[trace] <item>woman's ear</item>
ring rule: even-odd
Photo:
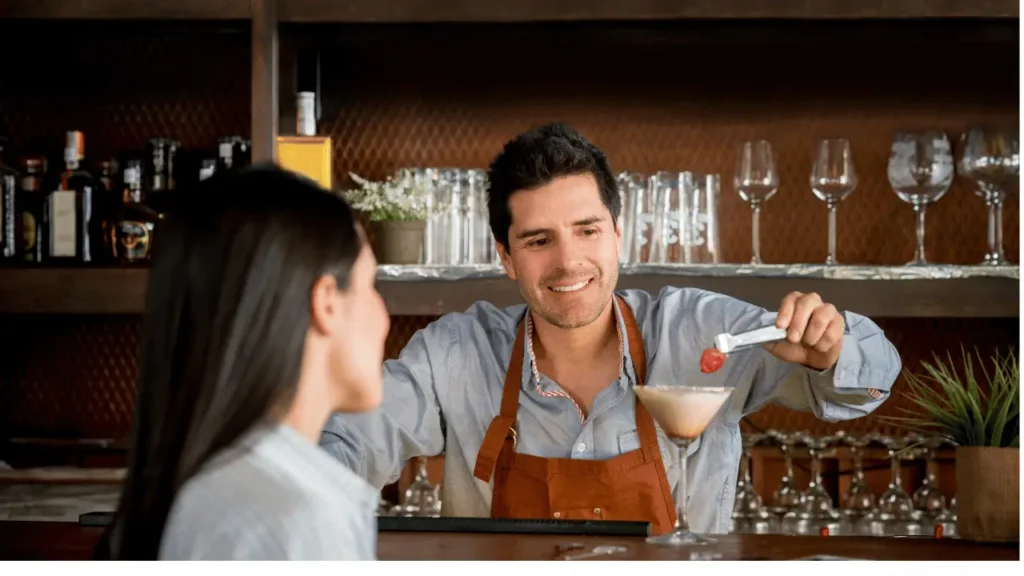
[[[340,295],[335,277],[329,275],[322,275],[314,284],[311,294],[310,327],[319,334],[326,336],[331,335],[338,324],[337,317],[341,314]]]

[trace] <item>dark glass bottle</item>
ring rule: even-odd
[[[43,256],[46,263],[52,265],[93,264],[102,257],[102,221],[97,215],[97,208],[101,208],[102,184],[95,177],[83,168],[84,152],[84,135],[78,131],[68,131],[66,135],[64,154],[64,169],[55,175],[48,186],[44,210]]]
[[[17,171],[5,164],[3,155],[7,142],[6,138],[0,137],[0,263],[8,264],[16,259],[18,242],[17,235],[18,229],[17,222],[18,218],[17,193],[19,175]]]
[[[121,186],[118,180],[118,161],[112,158],[97,163],[96,168],[97,178],[103,187],[103,191],[97,191],[97,213],[93,215],[101,221],[102,253],[106,261],[114,261],[112,242],[114,221],[120,204],[120,196]]]
[[[216,172],[235,170],[248,166],[251,162],[251,142],[239,136],[230,136],[219,139],[218,150],[218,156],[216,168]]]
[[[27,263],[40,263],[43,259],[44,211],[45,200],[42,187],[46,174],[46,160],[43,156],[21,158],[22,176],[17,198],[17,205],[20,212],[19,223],[19,239],[18,252],[20,260]]]
[[[142,166],[140,161],[134,160],[127,163],[123,174],[124,186],[120,205],[113,229],[112,243],[116,262],[123,265],[135,265],[148,263],[151,258],[154,236],[159,216],[154,210],[145,204],[145,194],[142,188]]]
[[[180,143],[172,139],[162,138],[153,138],[148,141],[146,149],[147,153],[143,176],[145,181],[142,187],[145,192],[147,203],[157,214],[164,214],[169,209],[172,195],[177,186],[175,167]]]

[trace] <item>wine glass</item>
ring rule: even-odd
[[[925,217],[927,205],[938,201],[947,193],[952,183],[954,172],[954,167],[950,144],[946,134],[940,131],[929,130],[917,133],[896,133],[893,138],[887,172],[890,185],[901,200],[910,204],[916,215],[916,237],[917,241],[914,258],[908,265],[925,265],[929,264],[925,256]]]
[[[945,442],[944,438],[937,436],[932,436],[927,439],[920,450],[925,459],[926,476],[912,496],[915,509],[927,517],[933,520],[946,510],[946,500],[939,490],[938,479],[934,472],[937,467],[936,462],[936,452]]]
[[[901,461],[905,455],[904,451],[910,443],[906,438],[886,438],[881,440],[887,447],[890,460],[891,479],[888,488],[880,498],[877,512],[870,515],[865,519],[872,535],[918,535],[922,532],[919,522],[920,515],[915,513],[913,500],[903,487],[901,472]]]
[[[767,434],[756,433],[742,436],[743,454],[740,464],[739,478],[737,484],[737,489],[732,516],[732,533],[740,533],[763,534],[771,533],[777,524],[776,517],[766,509],[760,496],[753,487],[750,471],[751,453],[752,449],[768,437]]]
[[[824,451],[837,439],[833,436],[817,437],[806,434],[801,439],[807,447],[811,458],[811,478],[802,503],[798,509],[789,511],[782,520],[782,533],[805,535],[817,533],[821,529],[827,529],[830,535],[837,535],[842,531],[841,514],[835,510],[830,496],[823,485],[821,471],[821,460]]]
[[[750,204],[752,209],[752,254],[751,265],[763,265],[760,253],[759,230],[759,217],[761,205],[772,197],[777,191],[779,184],[778,174],[773,155],[771,144],[764,140],[743,143],[734,179],[734,187],[741,198]]]
[[[778,487],[772,496],[773,513],[781,516],[799,507],[804,502],[804,495],[795,485],[795,477],[793,465],[792,450],[797,441],[797,433],[788,434],[770,429],[769,434],[776,441],[784,458],[785,472]]]
[[[857,188],[858,181],[854,166],[850,144],[848,140],[840,138],[838,139],[824,139],[819,141],[816,147],[814,161],[810,177],[810,187],[815,196],[826,203],[828,211],[828,253],[825,265],[836,265],[836,218],[838,205]]]
[[[1018,188],[1019,164],[1019,136],[1016,130],[981,127],[973,127],[961,136],[962,155],[959,164],[960,174],[974,181],[976,185],[975,193],[983,199],[988,209],[988,225],[987,229],[988,249],[983,261],[983,265],[1007,265],[1003,247],[1002,212],[1004,200],[1008,192]]]
[[[844,434],[844,439],[849,446],[854,463],[854,473],[845,499],[845,503],[842,512],[854,525],[861,524],[864,518],[876,510],[876,501],[867,484],[863,467],[863,454],[866,447],[880,437],[875,433],[869,433],[859,437]]]
[[[648,543],[674,546],[701,545],[716,542],[713,539],[693,533],[689,528],[686,516],[687,488],[687,449],[694,440],[699,437],[731,394],[733,388],[651,385],[633,387],[637,396],[666,434],[680,450],[680,478],[675,529],[669,533],[647,538]]]
[[[391,515],[402,516],[437,517],[436,506],[438,495],[434,487],[430,482],[427,471],[427,459],[423,457],[416,458],[417,466],[417,472],[413,481],[405,492],[402,504],[394,507]]]

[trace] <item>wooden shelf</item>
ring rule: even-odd
[[[752,276],[748,274],[701,276],[691,271],[675,274],[621,273],[618,286],[622,289],[635,288],[654,293],[667,286],[691,286],[726,294],[773,310],[789,291],[817,292],[841,309],[854,311],[872,317],[932,317],[999,318],[1019,317],[1019,282],[1017,278],[976,276],[942,279],[844,279],[801,276]],[[58,269],[0,269],[0,313],[34,314],[137,314],[143,310],[148,270],[142,269],[106,268]],[[393,315],[435,315],[464,310],[476,301],[485,300],[501,307],[522,302],[517,286],[509,280],[494,273],[459,279],[417,279],[381,273],[378,288]]]
[[[463,0],[277,0],[279,22],[400,23],[460,22],[477,23],[563,21],[647,21],[689,19],[902,19],[940,18],[1019,18],[1019,4],[1014,0],[905,0],[901,2],[878,0],[693,0],[531,0],[500,0],[475,2]],[[227,20],[251,18],[251,0],[4,0],[0,5],[0,18],[69,19]]]

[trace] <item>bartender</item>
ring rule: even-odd
[[[655,294],[637,290],[616,290],[621,235],[619,191],[604,154],[576,131],[559,123],[524,132],[508,142],[490,166],[488,206],[491,229],[507,276],[517,283],[526,304],[502,308],[480,301],[464,312],[446,314],[415,334],[397,359],[384,363],[384,399],[379,410],[362,415],[333,414],[322,433],[321,446],[378,488],[397,481],[408,459],[445,454],[442,515],[464,517],[632,520],[649,521],[657,534],[670,531],[675,520],[674,493],[679,480],[679,452],[656,425],[631,388],[645,383],[732,387],[733,395],[687,452],[687,519],[694,533],[723,533],[729,530],[741,445],[739,419],[772,402],[811,413],[828,422],[867,416],[885,400],[902,366],[897,352],[874,321],[850,311],[842,313],[813,293],[787,294],[775,313],[725,295],[692,288],[668,287]],[[700,371],[701,355],[719,333],[734,334],[773,324],[788,331],[786,340],[731,354],[722,368],[710,374]]]

